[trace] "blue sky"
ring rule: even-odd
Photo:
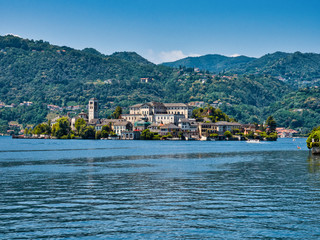
[[[320,1],[316,0],[218,0],[103,0],[0,0],[0,35],[11,33],[26,38],[37,40],[41,39],[57,45],[63,45],[79,49],[87,47],[92,47],[107,55],[117,51],[134,51],[153,62],[157,63],[176,60],[183,57],[217,53],[229,56],[238,54],[257,57],[277,51],[293,52],[298,51],[320,53]]]

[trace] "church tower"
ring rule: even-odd
[[[98,112],[99,110],[98,99],[94,98],[92,98],[89,100],[88,111],[88,118],[89,122],[93,119],[98,119]]]

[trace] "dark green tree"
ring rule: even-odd
[[[58,119],[56,123],[52,126],[52,136],[54,136],[58,138],[64,138],[62,137],[68,138],[66,137],[70,134],[71,130],[70,124],[67,117],[63,117],[59,119]]]
[[[276,132],[277,123],[276,122],[273,117],[274,116],[269,116],[267,119],[266,123],[269,129],[268,134],[275,132]]]
[[[77,119],[75,123],[75,127],[79,136],[80,132],[81,127],[86,126],[87,125],[84,119],[82,118],[78,118],[80,119]]]
[[[119,106],[117,106],[115,110],[112,114],[112,118],[114,119],[118,119],[122,113],[122,108]]]

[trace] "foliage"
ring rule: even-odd
[[[142,131],[140,136],[140,140],[160,140],[160,135],[159,137],[158,133],[151,132],[149,129],[146,129]]]
[[[112,115],[113,120],[114,119],[118,119],[122,113],[122,108],[119,106],[118,105]]]
[[[95,139],[101,139],[101,131],[96,131],[95,134]]]
[[[38,135],[42,134],[49,135],[51,134],[51,128],[48,124],[44,123],[40,124],[39,124],[33,129],[32,133]]]
[[[216,138],[220,135],[217,133],[213,133],[208,136],[211,138]]]
[[[219,108],[216,108],[216,109],[211,106],[208,106],[204,108],[198,108],[194,109],[192,113],[192,117],[196,119],[197,121],[204,120],[202,119],[206,117],[209,118],[212,122],[223,121],[230,121],[234,119],[229,118],[229,116],[221,111]]]
[[[79,136],[80,133],[80,129],[85,126],[87,125],[84,119],[82,118],[78,118],[75,123],[75,127],[78,133]]]
[[[215,54],[209,54],[204,56],[196,57],[189,57],[175,61],[176,62],[169,62],[163,63],[163,65],[177,68],[181,66],[185,67],[186,68],[193,68],[195,67],[204,70],[208,70],[211,72],[215,73],[219,73],[223,71],[228,70],[235,68],[237,68],[255,59],[255,58],[246,57],[246,56],[233,57],[229,57],[221,55]]]
[[[320,147],[320,143],[319,145],[320,139],[320,126],[317,126],[319,127],[313,129],[310,133],[306,141],[307,142],[307,146],[310,150],[313,147]]]
[[[108,135],[108,131],[104,130],[102,130],[101,133],[101,138],[108,138],[109,134]]]
[[[69,124],[68,118],[67,117],[63,117],[59,119],[58,119],[56,123],[52,125],[52,136],[63,139],[69,137],[67,136],[71,136],[71,128]]]
[[[270,134],[271,133],[276,132],[277,123],[276,122],[272,116],[269,116],[266,121],[266,123],[269,129],[268,133]]]
[[[224,134],[225,137],[230,138],[233,136],[231,132],[229,131],[225,131]]]
[[[101,106],[108,106],[107,110],[101,107],[101,113],[103,117],[110,115],[117,105],[123,107],[123,112],[127,112],[130,105],[147,101],[178,102],[203,101],[210,104],[217,100],[225,103],[218,107],[232,118],[244,123],[254,122],[259,123],[271,115],[276,119],[279,126],[286,127],[308,131],[319,122],[320,116],[319,103],[320,93],[318,88],[306,88],[296,91],[295,87],[305,85],[317,85],[320,76],[319,72],[320,66],[320,54],[303,54],[298,52],[291,54],[278,52],[266,55],[258,59],[244,57],[230,58],[222,56],[208,56],[199,61],[202,65],[202,69],[210,70],[208,66],[213,66],[218,74],[214,75],[210,74],[206,71],[195,72],[193,67],[200,67],[195,64],[177,69],[151,63],[137,54],[129,52],[120,52],[107,56],[91,48],[80,50],[52,45],[42,40],[37,41],[19,38],[11,35],[0,36],[0,100],[8,104],[16,103],[17,107],[0,109],[0,131],[5,132],[8,128],[7,122],[15,120],[25,125],[30,124],[36,125],[45,121],[48,113],[47,104],[53,104],[63,107],[71,104],[86,105],[91,97],[99,98]],[[220,116],[216,111],[213,115],[203,116],[199,113],[198,117],[207,117],[214,122],[220,119],[226,120],[226,116]],[[33,101],[33,106],[17,106],[24,101]],[[145,76],[153,80],[146,83],[140,82]],[[120,111],[114,111],[114,118],[118,117]]]
[[[95,129],[93,126],[82,125],[80,129],[80,136],[84,139],[95,139],[96,134]]]
[[[265,74],[276,77],[297,87],[305,86],[306,85],[315,86],[319,84],[320,78],[320,54],[295,52],[295,53],[276,52],[271,54],[267,54],[259,58],[250,58],[245,56],[233,57],[228,57],[215,54],[213,55],[208,55],[197,57],[189,57],[173,62],[163,64],[167,66],[176,67],[182,66],[185,67],[199,68],[203,70],[208,70],[214,73],[219,73],[223,72],[226,74],[230,73],[247,74],[247,73],[256,75]]]
[[[171,133],[167,133],[169,134],[162,136],[163,139],[172,138],[173,138],[173,135]]]

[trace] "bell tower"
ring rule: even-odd
[[[89,100],[88,111],[88,118],[89,122],[93,119],[98,119],[98,114],[99,108],[98,99],[94,98],[92,98]]]

